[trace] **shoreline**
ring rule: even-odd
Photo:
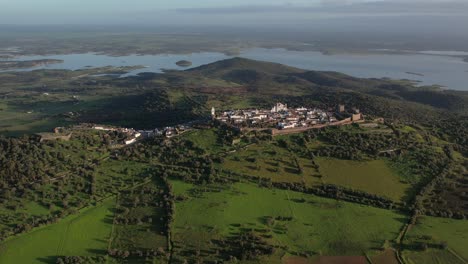
[[[7,60],[3,61],[0,61],[0,70],[10,70],[23,69],[32,68],[51,65],[53,64],[57,64],[64,63],[64,60],[52,59],[40,59],[38,60],[14,61]]]

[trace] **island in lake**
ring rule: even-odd
[[[424,74],[413,72],[406,72],[406,74],[414,75],[423,77],[424,75]]]
[[[177,62],[176,61],[176,65],[183,67],[188,67],[192,66],[192,62],[190,61],[185,60],[181,60]]]
[[[42,59],[38,60],[18,61],[0,61],[0,70],[10,70],[28,68],[42,66],[53,64],[63,63],[64,61],[63,60],[51,59]]]

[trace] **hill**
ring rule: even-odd
[[[327,90],[348,91],[360,92],[367,95],[380,97],[402,101],[408,101],[428,105],[437,108],[463,113],[467,113],[468,109],[468,92],[445,90],[432,87],[417,87],[407,81],[400,81],[384,79],[374,79],[358,78],[335,72],[313,71],[307,71],[274,63],[264,62],[241,58],[234,58],[213,63],[185,71],[190,74],[201,75],[212,78],[216,78],[244,85],[254,86],[258,89],[250,89],[249,91],[254,90],[261,94],[275,92],[278,85],[299,87],[308,92],[325,92],[322,88],[327,88]],[[289,93],[291,96],[295,93]]]
[[[261,72],[269,74],[280,74],[297,73],[304,72],[304,70],[276,63],[267,62],[259,61],[239,57],[223,60],[193,68],[185,71],[188,72],[202,74],[206,76],[215,77],[219,77],[224,75],[229,72],[237,70],[243,70]]]
[[[394,122],[421,125],[432,129],[435,134],[444,134],[447,139],[467,147],[466,133],[467,135],[468,92],[445,90],[434,87],[418,87],[409,81],[399,80],[358,78],[335,72],[307,71],[279,64],[240,58],[233,58],[182,71],[168,71],[160,74],[148,73],[122,78],[116,78],[112,76],[94,76],[92,72],[100,69],[83,71],[49,70],[41,70],[27,73],[21,72],[0,73],[0,81],[3,87],[1,95],[6,99],[0,104],[1,133],[11,135],[20,135],[26,132],[41,132],[66,124],[86,122],[104,123],[137,128],[155,128],[208,116],[211,108],[224,109],[258,107],[268,107],[279,101],[295,106],[310,106],[333,107],[341,103],[359,108],[369,115],[383,117]]]

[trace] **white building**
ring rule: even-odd
[[[308,111],[308,109],[304,107],[299,107],[301,108],[297,108],[296,111],[300,112],[304,112]]]
[[[103,131],[114,131],[117,129],[112,128],[108,128],[101,126],[94,126],[93,129]]]
[[[289,110],[288,109],[287,104],[278,103],[272,108],[271,112],[274,113],[285,111]]]
[[[127,140],[126,139],[125,144],[128,145],[132,144],[136,142],[136,138],[131,138],[133,139]]]
[[[267,119],[268,116],[265,114],[261,114],[253,116],[253,120],[254,119],[260,120]]]

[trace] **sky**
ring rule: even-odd
[[[6,0],[0,0],[0,5],[3,11],[7,12],[11,11],[20,12],[26,10],[34,10],[38,12],[55,12],[59,11],[76,12],[90,11],[95,12],[105,12],[114,11],[156,9],[162,10],[182,8],[198,8],[221,7],[257,5],[316,5],[329,2],[338,2],[339,0],[334,1],[332,0],[327,1],[321,0],[235,0],[147,0],[93,0]],[[366,0],[342,0],[349,2],[361,2]]]
[[[131,0],[0,0],[0,24],[146,24],[150,23],[163,24],[237,24],[301,23],[318,19],[372,16],[430,15],[457,15],[462,16],[468,14],[468,0]]]

